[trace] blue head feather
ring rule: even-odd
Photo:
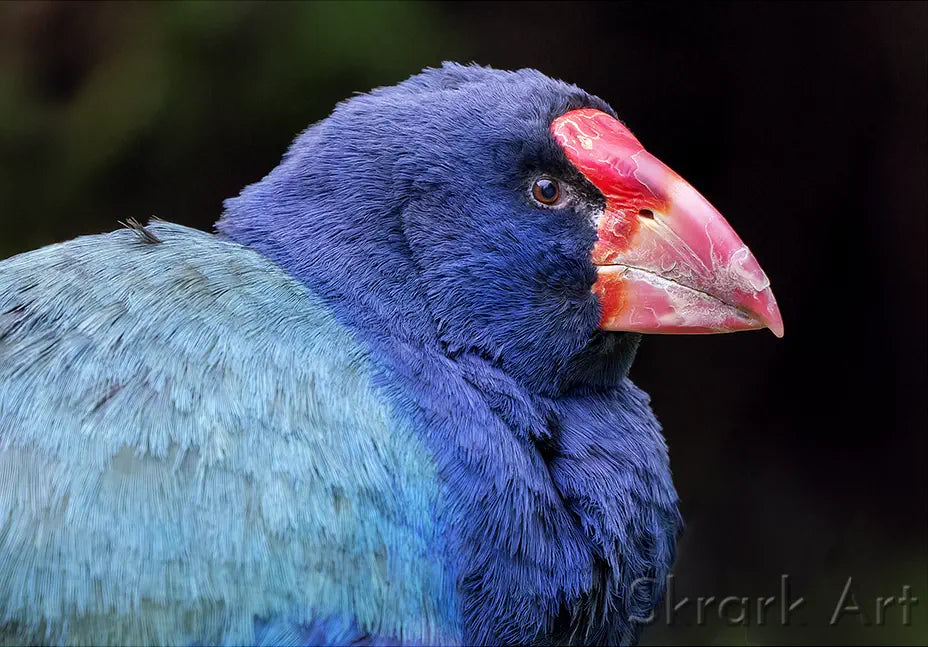
[[[591,289],[596,273],[590,259],[596,233],[590,217],[603,198],[567,161],[548,131],[552,119],[574,108],[591,107],[615,114],[601,99],[530,69],[513,72],[446,64],[399,84],[350,99],[297,138],[278,168],[228,202],[217,231],[266,255],[323,297],[377,359],[379,384],[431,447],[442,481],[444,504],[436,513],[448,533],[466,643],[547,642],[626,643],[635,640],[639,626],[632,619],[646,616],[662,594],[661,580],[672,562],[679,518],[663,440],[645,396],[626,379],[639,336],[598,331],[599,304]],[[529,199],[531,183],[541,174],[562,178],[576,190],[576,200],[566,209],[543,209]]]
[[[356,308],[358,318],[389,319],[396,332],[420,342],[438,340],[450,354],[467,350],[498,360],[506,372],[539,392],[554,393],[576,380],[575,372],[594,368],[589,361],[571,362],[597,335],[599,306],[590,288],[596,277],[590,254],[596,234],[588,212],[602,197],[568,162],[548,131],[551,120],[569,110],[589,106],[613,113],[607,104],[571,85],[551,79],[533,70],[506,72],[473,66],[448,65],[423,72],[403,83],[342,102],[329,118],[311,127],[296,140],[278,169],[228,202],[218,229],[237,241],[258,248],[295,275]],[[565,210],[543,209],[529,200],[531,183],[540,173],[565,177],[582,192],[576,205]],[[628,356],[635,343],[620,344]],[[596,353],[601,361],[616,354]],[[614,348],[617,336],[604,344]]]

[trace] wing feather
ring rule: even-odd
[[[154,241],[127,230],[76,239],[0,262],[0,618],[9,640],[79,643],[252,643],[256,618],[284,618],[300,625],[319,617],[350,617],[364,632],[429,641],[453,624],[453,606],[440,558],[441,532],[431,521],[439,493],[434,466],[419,440],[371,386],[373,369],[363,349],[312,294],[260,255],[205,233],[162,222],[150,226]]]

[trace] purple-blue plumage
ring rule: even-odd
[[[218,232],[267,256],[323,298],[372,355],[378,384],[431,450],[441,480],[442,504],[433,515],[448,537],[448,553],[435,555],[454,577],[465,644],[622,644],[636,641],[640,624],[660,598],[680,524],[664,441],[645,395],[626,379],[639,336],[598,330],[600,307],[590,288],[597,276],[589,254],[597,236],[589,214],[601,205],[603,196],[570,165],[548,131],[551,120],[567,111],[588,106],[613,113],[602,100],[531,70],[510,72],[446,64],[400,84],[351,99],[299,137],[277,169],[227,204]],[[544,209],[528,199],[531,182],[540,172],[568,178],[578,190],[569,209]]]

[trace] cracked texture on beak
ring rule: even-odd
[[[593,289],[602,303],[601,329],[649,333],[720,333],[768,327],[778,338],[783,336],[783,323],[768,280],[752,253],[718,211],[688,183],[646,150],[621,122],[598,110],[582,109],[566,113],[551,124],[551,131],[573,165],[604,195],[607,204],[597,223],[598,239],[592,252],[599,274]]]

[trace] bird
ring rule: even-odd
[[[276,169],[225,202],[212,233],[155,218],[19,254],[0,262],[0,635],[9,644],[320,645],[475,645],[634,644],[662,595],[683,526],[666,443],[647,396],[627,378],[643,334],[719,333],[767,328],[782,337],[784,324],[765,273],[731,226],[700,193],[644,148],[605,100],[537,71],[442,63],[396,84],[353,96],[295,138]]]

